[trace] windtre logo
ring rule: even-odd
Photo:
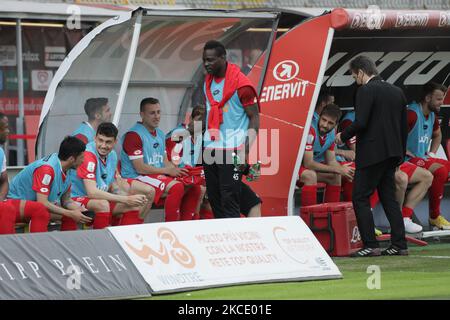
[[[140,235],[136,235],[137,240],[142,243],[142,247],[139,249],[135,247],[125,240],[125,243],[131,251],[141,258],[146,263],[152,266],[158,261],[159,261],[165,264],[170,264],[173,260],[175,261],[184,267],[190,269],[194,268],[196,264],[195,259],[191,252],[182,244],[172,230],[165,227],[160,227],[157,232],[157,236],[159,241],[159,249],[155,250],[150,246],[143,243],[144,241]]]

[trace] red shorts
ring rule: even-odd
[[[93,199],[86,197],[73,197],[72,200],[77,203],[81,206],[85,207],[87,209],[88,207],[88,203]],[[116,202],[108,201],[110,207],[110,211],[111,213],[114,209],[117,203]]]
[[[157,174],[152,174],[148,175],[142,175],[135,178],[134,180],[137,180],[152,186],[155,190],[155,196],[154,203],[158,203],[160,198],[163,194],[167,186],[171,181],[175,180],[175,178],[169,176]]]
[[[426,168],[424,169],[429,169],[433,164],[437,163],[447,167],[449,170],[450,172],[450,161],[442,159],[433,158],[429,158],[425,159],[416,157],[417,158],[412,158],[408,161],[419,167]]]
[[[181,182],[185,185],[187,186],[192,185],[205,185],[205,181],[204,170],[202,166],[194,167],[186,166],[185,169],[189,170],[188,176],[184,176],[175,178],[176,180]]]
[[[14,208],[16,217],[16,223],[26,222],[31,216],[32,212],[36,210],[40,207],[45,207],[44,205],[36,201],[26,200],[25,201],[23,209],[23,217],[21,217],[20,211],[20,205],[22,201],[21,199],[7,199],[4,203]]]
[[[402,172],[406,173],[408,177],[408,181],[410,180],[414,173],[417,168],[418,167],[414,164],[408,161],[406,161],[402,163],[399,168]]]

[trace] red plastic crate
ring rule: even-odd
[[[357,225],[356,217],[351,202],[341,202],[337,203],[326,203],[300,208],[300,216],[306,223],[327,252],[332,256],[348,256],[352,253],[362,248],[363,246]]]

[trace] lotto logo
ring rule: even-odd
[[[41,188],[40,191],[44,193],[46,193],[50,190],[47,188]]]
[[[141,155],[142,153],[142,151],[140,150],[136,150],[135,152],[134,150],[134,155]]]
[[[91,178],[89,179],[95,178],[95,175],[91,173],[89,174],[87,174],[87,178]]]

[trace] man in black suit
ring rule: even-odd
[[[353,203],[364,248],[352,255],[355,257],[361,257],[385,255],[408,255],[403,219],[400,208],[395,196],[395,172],[405,158],[407,137],[407,101],[401,89],[384,81],[378,74],[375,64],[370,58],[363,56],[358,56],[350,62],[350,69],[352,76],[360,86],[356,95],[355,107],[356,119],[350,126],[336,136],[336,143],[341,144],[356,135],[357,142],[356,149],[356,168],[353,192]],[[391,245],[388,249],[381,251],[373,231],[375,227],[370,205],[369,198],[376,188],[385,212],[391,227]]]

